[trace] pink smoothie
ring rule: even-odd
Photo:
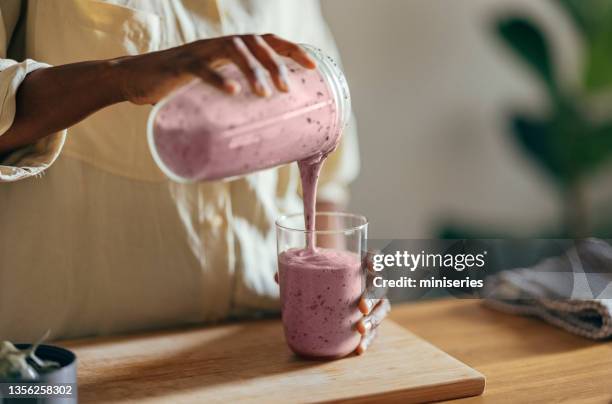
[[[307,249],[290,249],[279,254],[279,283],[281,287],[282,316],[287,343],[294,352],[300,355],[309,357],[330,358],[342,357],[354,351],[360,340],[360,334],[355,330],[355,325],[362,316],[358,308],[358,302],[364,287],[364,279],[359,256],[353,252],[329,249],[318,248],[314,251]]]
[[[272,96],[264,98],[253,95],[244,77],[234,65],[224,67],[222,74],[239,82],[242,88],[241,94],[230,96],[198,80],[184,87],[156,106],[149,120],[148,136],[152,153],[160,168],[171,178],[178,181],[204,181],[231,178],[264,169],[327,154],[334,150],[339,142],[344,121],[338,110],[338,91],[334,92],[321,70],[307,70],[287,58],[286,62],[289,73],[290,93],[284,93],[274,90]]]

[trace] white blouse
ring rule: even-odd
[[[115,333],[221,319],[229,315],[277,309],[278,289],[272,278],[276,268],[274,219],[282,213],[302,211],[297,168],[295,164],[259,172],[231,182],[180,184],[165,179],[150,157],[144,131],[150,108],[123,103],[99,111],[67,131],[61,131],[0,160],[0,339],[34,340],[50,328],[53,338]],[[239,33],[275,33],[293,41],[313,44],[336,56],[336,51],[316,0],[28,0],[4,0],[1,5],[0,54],[0,135],[10,127],[15,113],[15,93],[28,72],[52,65],[154,51],[204,38]],[[320,198],[341,203],[346,197],[348,184],[357,174],[359,165],[355,130],[346,132],[341,147],[328,160],[321,179]]]

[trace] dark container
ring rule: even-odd
[[[76,355],[72,352],[66,349],[56,346],[42,344],[36,349],[35,354],[41,359],[54,361],[60,364],[60,368],[41,375],[37,380],[31,381],[25,381],[13,379],[0,379],[0,383],[4,384],[6,390],[6,384],[36,386],[51,385],[64,386],[64,392],[70,388],[70,394],[44,395],[40,395],[36,397],[26,396],[23,398],[3,398],[0,395],[0,404],[31,404],[35,403],[40,404],[74,404],[78,403],[77,385],[77,364]],[[32,344],[14,344],[18,349],[22,350],[30,348]]]

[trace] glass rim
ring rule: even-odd
[[[315,230],[311,231],[304,228],[296,228],[281,224],[282,221],[297,217],[299,217],[303,219],[304,215],[302,212],[282,215],[277,218],[275,222],[277,229],[282,229],[286,231],[309,234],[307,233],[324,234],[342,234],[342,233],[358,231],[368,226],[369,223],[367,217],[363,215],[343,212],[329,211],[321,211],[315,213],[315,217],[322,216],[330,216],[356,219],[362,221],[361,225],[340,228],[336,230]]]

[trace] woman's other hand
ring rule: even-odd
[[[373,285],[372,281],[374,274],[372,263],[372,259],[373,253],[368,253],[365,260],[366,262],[364,266],[367,268],[366,290],[359,302],[359,309],[364,316],[357,324],[357,329],[362,336],[361,340],[355,351],[359,355],[363,354],[368,348],[377,335],[377,328],[386,317],[390,311],[391,307],[389,300],[385,296],[387,290],[376,290]]]
[[[289,57],[305,68],[312,69],[316,67],[315,61],[298,45],[272,34],[260,35],[237,35],[201,40],[167,50],[140,55],[119,58],[112,61],[119,73],[120,86],[125,99],[136,104],[154,104],[174,89],[196,77],[226,93],[233,94],[240,91],[240,85],[235,81],[224,77],[217,69],[221,64],[234,63],[245,76],[254,93],[263,97],[271,95],[271,84],[284,93],[289,91],[287,68],[280,56]]]

